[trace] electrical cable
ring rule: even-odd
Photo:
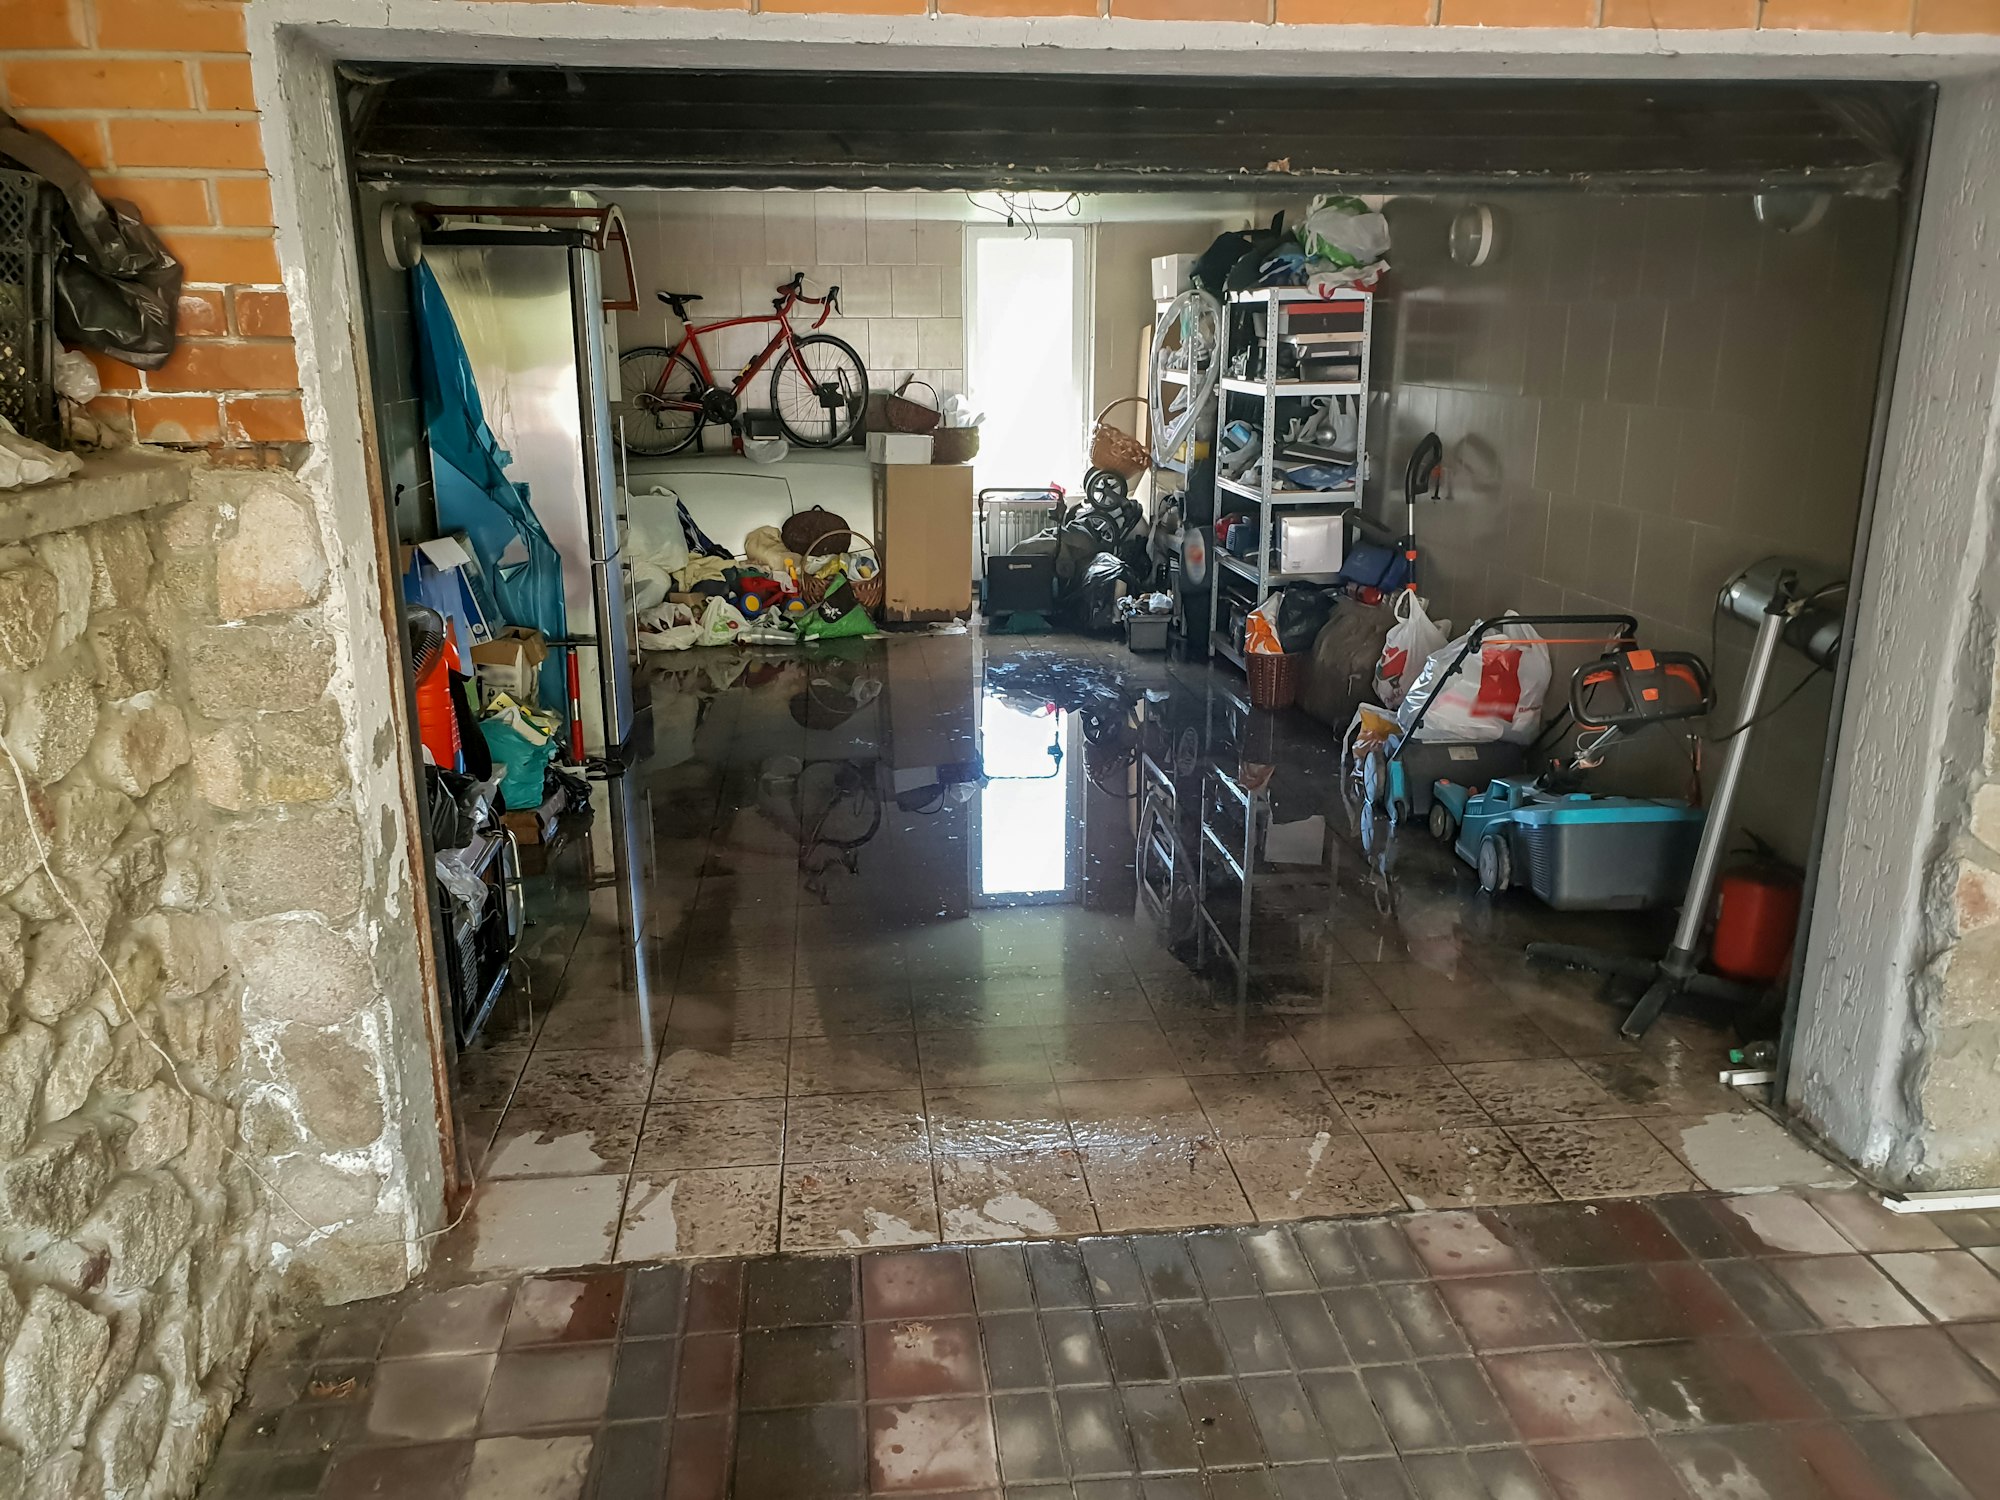
[[[171,1085],[193,1105],[200,1100],[213,1105],[220,1102],[191,1088],[182,1076],[178,1062],[138,1019],[115,968],[108,961],[101,943],[91,936],[90,923],[51,863],[50,851],[34,813],[25,772],[10,745],[0,739],[0,754],[5,754],[25,815],[25,822],[42,873],[69,916],[89,942],[93,956],[103,973],[122,1017],[165,1066]],[[224,1154],[239,1164],[313,1236],[337,1226],[312,1222],[248,1156],[226,1143],[222,1147]],[[407,1246],[421,1246],[448,1233],[464,1220],[476,1195],[469,1193],[458,1214],[442,1228],[402,1242]]]
[[[1064,214],[1071,218],[1080,218],[1082,207],[1080,195],[1072,191],[1053,207],[1039,207],[1034,203],[1032,190],[1025,201],[1013,190],[988,190],[1001,204],[997,208],[980,201],[978,194],[972,190],[962,190],[967,202],[976,210],[1004,220],[1006,227],[1013,228],[1019,223],[1027,227],[1029,239],[1037,238],[1039,230],[1038,214]]]
[[[1827,670],[1824,665],[1815,664],[1798,682],[1775,703],[1723,735],[1706,739],[1706,744],[1721,745],[1772,717],[1784,708],[1804,690],[1814,679]]]
[[[102,946],[91,934],[91,924],[55,870],[35,812],[24,771],[10,745],[0,739],[0,750],[8,761],[40,868],[68,915],[89,942],[93,956],[103,972],[123,1018],[162,1061],[174,1087],[191,1103],[215,1104],[220,1101],[196,1093],[184,1080],[177,1061],[137,1018],[119,976],[106,957]],[[326,1227],[312,1222],[242,1153],[225,1144],[223,1152],[239,1162],[283,1204],[309,1232],[316,1233]]]

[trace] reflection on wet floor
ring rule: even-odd
[[[1080,641],[1013,646],[960,635],[853,644],[805,662],[715,652],[652,677],[651,743],[579,853],[540,882],[520,992],[462,1061],[462,1100],[482,1185],[467,1223],[447,1241],[447,1261],[474,1272],[645,1259],[1061,1235],[1843,1180],[1715,1077],[1724,1033],[1671,1016],[1637,1046],[1622,1041],[1592,979],[1529,970],[1518,955],[1530,938],[1655,946],[1649,920],[1549,913],[1522,892],[1495,903],[1423,831],[1364,824],[1341,792],[1335,736],[1299,715],[1248,711],[1240,678]]]

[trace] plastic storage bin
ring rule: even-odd
[[[1674,905],[1683,897],[1705,817],[1702,809],[1630,798],[1593,797],[1521,807],[1514,815],[1517,848],[1526,856],[1527,883],[1541,900],[1556,910],[1640,910]]]
[[[1162,652],[1167,649],[1170,620],[1170,615],[1135,615],[1126,617],[1125,624],[1128,649],[1134,652]]]

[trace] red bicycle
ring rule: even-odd
[[[625,352],[619,362],[621,398],[615,413],[623,418],[623,446],[634,456],[657,456],[677,453],[696,441],[704,424],[733,425],[741,412],[743,394],[760,371],[775,359],[770,386],[771,408],[786,438],[802,446],[833,447],[851,436],[861,420],[868,389],[867,374],[859,354],[841,338],[817,331],[839,308],[839,286],[816,298],[802,293],[803,273],[796,273],[773,300],[774,313],[727,319],[699,326],[688,322],[688,306],[703,299],[695,293],[658,292],[685,328],[680,341],[674,347],[646,346]],[[752,323],[776,323],[769,343],[726,385],[718,383],[699,340],[701,335]],[[797,334],[790,323],[794,308],[803,303],[821,308],[809,334]]]

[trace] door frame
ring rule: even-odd
[[[358,281],[348,172],[333,77],[336,64],[371,60],[738,68],[881,68],[890,46],[898,66],[1073,74],[1112,69],[1171,75],[1264,69],[1299,76],[1660,78],[1890,78],[1944,82],[1930,191],[1913,243],[1913,296],[1889,343],[1903,354],[1894,371],[1878,504],[1869,496],[1871,574],[1857,591],[1852,692],[1837,713],[1838,743],[1818,891],[1823,913],[1804,939],[1803,984],[1818,989],[1799,1045],[1811,1055],[1810,1087],[1795,1078],[1790,1098],[1842,1153],[1866,1166],[1891,1162],[1895,1134],[1921,1129],[1922,1116],[1897,1082],[1920,1038],[1903,1022],[1921,958],[1942,819],[1962,821],[1970,791],[1934,768],[1977,762],[1983,716],[1964,712],[1969,680],[1982,660],[1977,611],[1963,611],[1941,649],[1924,602],[1977,596],[1990,543],[1977,506],[1992,491],[1983,456],[1996,409],[1984,323],[1953,298],[1984,297],[1971,248],[2000,209],[2000,188],[1989,172],[2000,115],[2000,37],[1859,35],[1834,32],[1657,33],[1643,30],[1264,26],[1075,18],[1027,21],[927,16],[919,43],[908,18],[753,15],[590,6],[467,4],[457,0],[261,0],[246,11],[256,102],[262,113],[280,255],[293,307],[310,453],[299,477],[316,493],[327,535],[353,552],[341,562],[343,655],[353,743],[365,747],[394,723],[393,576],[376,558],[381,495],[367,429],[373,384],[352,308]],[[395,755],[364,766],[354,795],[383,809],[385,882],[408,902],[422,858],[407,764]],[[415,1220],[441,1218],[437,1157],[404,1164]],[[1839,889],[1841,860],[1872,853],[1886,866],[1867,891]],[[436,1003],[403,983],[387,999],[398,1026],[436,1034],[409,1006]]]

